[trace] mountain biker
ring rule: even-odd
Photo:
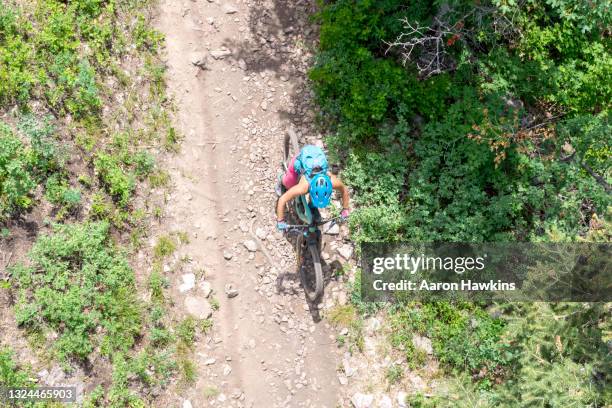
[[[321,148],[313,145],[305,145],[296,156],[292,158],[285,173],[279,180],[277,191],[279,198],[276,211],[277,217],[277,230],[282,231],[287,230],[287,224],[284,217],[286,203],[302,195],[309,194],[312,204],[317,208],[324,208],[328,206],[331,200],[332,190],[338,190],[342,196],[342,205],[341,220],[346,220],[349,215],[349,194],[348,189],[337,176],[328,171],[328,166],[326,156]]]

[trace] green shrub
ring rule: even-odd
[[[24,146],[20,139],[16,137],[8,126],[0,121],[0,220],[10,216],[18,211],[29,208],[32,204],[31,195],[36,184],[35,178],[31,171],[32,167],[31,159],[32,155],[31,150]]]
[[[108,222],[53,226],[53,234],[39,236],[29,254],[31,266],[19,264],[11,270],[19,291],[19,300],[16,307],[16,318],[19,325],[57,333],[58,337],[53,347],[57,356],[63,360],[74,357],[80,359],[86,358],[98,344],[107,356],[117,350],[127,350],[134,344],[135,338],[140,332],[142,318],[139,303],[135,297],[134,276],[123,253],[118,252],[110,240]],[[97,334],[98,326],[102,331]]]
[[[134,158],[135,166],[135,174],[141,178],[143,178],[150,175],[153,171],[155,167],[155,159],[152,155],[145,151],[141,151],[136,154]]]
[[[0,103],[5,104],[16,102],[25,102],[29,97],[32,89],[36,83],[34,72],[31,68],[34,52],[32,44],[26,41],[25,33],[31,30],[31,24],[18,16],[11,8],[3,7],[0,11],[0,68]]]
[[[18,366],[14,359],[12,351],[7,347],[2,347],[0,350],[0,384],[4,387],[27,387],[33,385],[33,381],[31,381],[29,373]]]
[[[153,250],[155,257],[160,260],[174,253],[176,249],[176,245],[174,240],[169,236],[160,236]]]
[[[98,153],[94,161],[94,166],[99,177],[107,192],[122,206],[127,206],[133,189],[134,189],[135,181],[132,174],[123,170],[118,161],[115,157],[105,153]]]
[[[177,325],[176,330],[177,336],[180,342],[187,348],[191,348],[195,342],[197,321],[192,317],[188,317],[183,320]]]
[[[432,340],[432,344],[436,355],[441,362],[452,368],[464,370],[473,375],[480,381],[483,386],[487,386],[497,378],[501,378],[505,375],[505,371],[513,362],[515,357],[510,350],[509,345],[501,340],[504,324],[502,320],[492,318],[470,303],[452,304],[445,302],[436,302],[418,305],[411,303],[403,306],[391,315],[391,344],[405,350],[408,358],[415,357],[415,352],[412,342],[413,334],[425,335]]]
[[[146,22],[143,15],[139,15],[137,18],[136,23],[132,32],[132,35],[134,42],[138,49],[144,50],[148,50],[155,53],[163,40],[163,34],[152,28]]]

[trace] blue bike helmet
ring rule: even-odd
[[[312,203],[317,208],[323,208],[328,206],[330,202],[332,193],[332,183],[330,177],[326,173],[322,172],[314,175],[310,181],[309,191]]]

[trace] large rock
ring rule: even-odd
[[[260,227],[258,228],[257,228],[255,232],[257,237],[262,240],[264,240],[266,239],[268,234],[267,234],[265,229]]]
[[[372,408],[373,406],[374,396],[370,394],[357,393],[352,396],[351,401],[352,404],[354,408]]]
[[[329,235],[338,235],[340,231],[340,228],[338,224],[334,223],[335,224],[327,223],[322,227],[323,232]]]
[[[398,406],[401,408],[407,408],[408,406],[406,402],[407,397],[408,395],[406,392],[402,391],[398,392],[398,393],[396,398]]]
[[[212,288],[210,283],[208,281],[204,281],[200,283],[200,288],[204,297],[208,298],[212,292]]]
[[[186,274],[182,275],[183,282],[179,287],[179,291],[182,293],[186,292],[194,288],[195,286],[195,274],[191,273]]]
[[[257,251],[257,245],[255,241],[253,240],[245,240],[243,244],[249,252],[253,252]]]
[[[378,403],[378,407],[381,408],[393,408],[393,404],[391,399],[390,397],[386,395],[382,395],[379,400]]]
[[[433,349],[431,340],[429,338],[421,336],[417,334],[413,334],[412,341],[414,347],[424,352],[429,355],[433,355]]]
[[[340,247],[339,247],[337,251],[345,260],[349,260],[352,256],[353,252],[353,248],[351,244],[346,244]]]
[[[207,319],[211,317],[213,312],[211,307],[206,299],[202,297],[192,296],[187,296],[184,303],[188,313],[199,319]]]
[[[352,377],[357,371],[357,369],[351,366],[350,361],[350,354],[346,353],[342,361],[343,370],[346,376],[348,377]]]

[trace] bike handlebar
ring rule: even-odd
[[[330,218],[316,223],[307,225],[305,224],[287,225],[286,232],[290,232],[305,229],[307,229],[313,226],[319,226],[324,225],[331,222],[331,223],[335,223],[339,220],[342,220],[342,217],[338,216],[336,217]]]

